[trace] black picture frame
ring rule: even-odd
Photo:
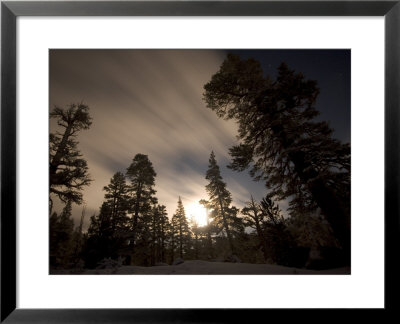
[[[365,310],[331,310],[308,310],[291,309],[309,321],[321,321],[321,316],[328,316],[332,319],[341,320],[344,312],[349,316],[362,314],[370,319],[385,317],[391,312],[396,312],[399,283],[396,264],[398,256],[400,224],[399,217],[399,166],[400,144],[399,138],[400,106],[400,0],[391,1],[291,1],[97,1],[83,2],[69,1],[1,1],[1,8],[1,253],[1,322],[10,323],[141,323],[199,323],[204,322],[221,323],[242,322],[245,317],[249,322],[260,321],[267,317],[279,315],[279,321],[285,321],[288,309],[84,309],[16,309],[16,192],[16,128],[16,19],[20,16],[384,16],[385,22],[385,212],[385,309]]]

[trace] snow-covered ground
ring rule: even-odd
[[[247,275],[254,274],[286,274],[290,275],[297,274],[309,274],[313,275],[318,274],[350,274],[350,267],[325,270],[311,270],[291,268],[277,265],[265,264],[234,263],[224,262],[211,262],[199,260],[191,260],[177,265],[166,265],[149,267],[131,266],[124,266],[112,269],[103,269],[87,270],[79,273],[73,272],[76,274],[83,274],[87,275],[100,274],[119,274],[123,275],[138,274],[153,274],[166,275],[168,274],[175,275],[194,274],[192,275],[209,274],[214,275],[218,274],[225,275],[243,274]],[[70,274],[70,271],[62,270],[52,270],[50,274]]]

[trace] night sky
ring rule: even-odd
[[[309,79],[317,80],[320,91],[316,106],[321,113],[319,119],[330,121],[335,137],[345,142],[350,142],[350,50],[343,50],[50,50],[50,110],[55,106],[66,107],[70,104],[83,102],[89,106],[93,122],[89,130],[83,131],[78,135],[79,148],[88,163],[90,176],[94,181],[83,192],[86,208],[86,227],[92,214],[97,213],[104,198],[103,188],[117,171],[125,172],[137,153],[147,154],[156,172],[156,195],[160,204],[166,205],[169,217],[175,212],[179,195],[186,206],[203,198],[208,199],[205,189],[207,182],[205,178],[210,152],[214,150],[222,175],[233,198],[233,205],[243,207],[245,201],[249,200],[251,193],[258,201],[268,192],[262,183],[255,183],[246,172],[239,173],[226,168],[229,161],[228,148],[237,143],[235,122],[219,119],[202,101],[203,87],[218,70],[228,51],[238,54],[243,58],[251,57],[260,61],[266,74],[275,77],[277,65],[284,61],[292,68],[302,73]],[[82,207],[74,206],[73,215],[77,225]],[[50,132],[55,131],[55,122],[50,121]],[[283,201],[280,206],[285,209]]]

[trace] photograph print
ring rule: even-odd
[[[208,275],[315,275],[322,274],[347,275],[351,273],[351,199],[350,195],[351,51],[346,49],[321,50],[269,49],[175,49],[51,49],[49,56],[49,273],[53,275]]]

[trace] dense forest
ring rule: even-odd
[[[155,184],[157,173],[149,156],[138,152],[132,152],[132,161],[123,172],[116,170],[109,182],[104,184],[104,200],[96,214],[91,215],[88,230],[82,230],[86,215],[82,190],[91,183],[88,165],[78,146],[77,136],[92,126],[89,106],[83,103],[72,104],[65,108],[55,107],[49,114],[57,123],[57,131],[50,134],[49,201],[50,218],[49,222],[50,270],[70,269],[72,274],[88,269],[133,265],[145,267],[175,265],[188,260],[202,260],[217,262],[271,264],[310,269],[328,269],[350,265],[350,146],[333,138],[333,130],[327,122],[319,120],[315,104],[319,91],[316,81],[306,79],[303,74],[292,70],[284,63],[279,66],[276,78],[266,76],[258,61],[229,54],[219,69],[204,86],[204,105],[215,112],[217,118],[234,120],[238,126],[238,144],[227,149],[231,158],[228,168],[233,172],[248,172],[254,180],[265,184],[265,192],[260,202],[251,195],[242,209],[234,205],[231,193],[222,175],[216,154],[211,150],[208,158],[208,167],[204,172],[207,196],[197,202],[207,210],[207,223],[203,225],[187,215],[181,197],[176,197],[176,212],[168,216],[166,208],[158,199]],[[72,204],[83,206],[80,224],[74,224],[72,213]],[[64,206],[59,213],[54,210],[55,198]],[[283,200],[289,205],[286,214],[279,208]]]

